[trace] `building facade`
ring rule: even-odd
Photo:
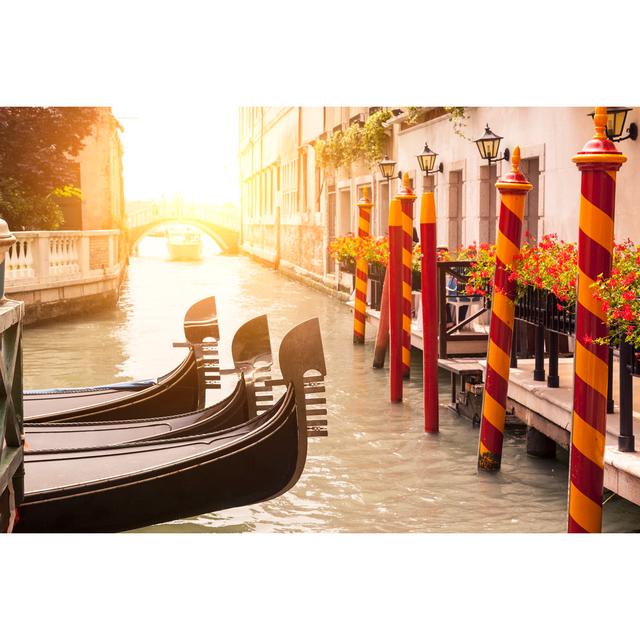
[[[592,108],[488,107],[466,108],[456,127],[448,112],[440,107],[419,109],[417,117],[406,108],[393,109],[393,116],[385,124],[385,153],[397,162],[396,171],[408,172],[418,198],[425,189],[434,189],[438,220],[438,243],[452,249],[475,242],[495,242],[498,209],[495,183],[512,165],[504,160],[490,165],[482,159],[473,140],[482,136],[486,125],[503,138],[500,149],[521,147],[521,168],[534,187],[527,199],[524,228],[535,238],[551,232],[568,241],[577,241],[580,185],[580,174],[571,158],[593,134]],[[315,161],[314,142],[356,122],[364,122],[377,107],[244,107],[240,109],[240,158],[242,246],[247,252],[278,266],[291,266],[329,284],[336,282],[336,266],[328,254],[328,245],[334,237],[357,232],[357,201],[367,184],[373,201],[371,235],[381,236],[387,233],[389,199],[399,188],[399,179],[384,180],[377,166],[354,165],[336,172],[319,170]],[[640,170],[640,140],[627,139],[616,145],[628,158],[617,178],[615,240],[630,238],[640,243],[640,219],[635,210],[640,199],[640,182],[634,179]],[[427,178],[420,172],[416,157],[422,150],[426,141],[443,164],[443,172]],[[630,110],[625,126],[638,121],[639,109]],[[418,204],[413,219],[419,220]]]
[[[76,157],[77,176],[76,181],[82,194],[81,199],[70,198],[63,202],[64,222],[62,229],[75,230],[121,228],[124,212],[124,197],[122,163],[122,147],[119,135],[121,126],[113,115],[110,107],[98,107],[97,118],[90,135],[83,140],[83,147]]]

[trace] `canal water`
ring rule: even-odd
[[[372,369],[373,347],[371,329],[365,347],[352,345],[352,312],[346,305],[324,294],[293,281],[244,257],[219,256],[209,247],[206,258],[199,263],[171,262],[166,258],[163,238],[149,237],[142,240],[139,257],[132,257],[119,303],[115,309],[26,328],[24,335],[25,388],[89,385],[159,376],[173,368],[184,356],[184,349],[172,348],[172,342],[183,340],[182,321],[186,308],[203,297],[215,294],[220,322],[222,367],[230,365],[230,340],[240,324],[261,313],[268,313],[274,355],[284,334],[297,323],[316,315],[320,321],[326,358],[329,437],[311,439],[305,471],[293,490],[268,502],[149,527],[143,531],[198,532],[561,532],[566,530],[568,456],[562,452],[556,460],[539,460],[526,456],[523,431],[511,431],[506,434],[501,473],[491,475],[475,470],[479,431],[441,405],[441,433],[434,435],[423,433],[421,413],[421,357],[414,351],[410,383],[406,384],[401,406],[388,403],[388,370]],[[640,531],[640,508],[614,495],[604,506],[604,531]],[[447,378],[441,378],[440,405],[448,402]]]

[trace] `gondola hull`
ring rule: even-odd
[[[156,380],[146,380],[84,388],[75,388],[33,391],[25,391],[23,399],[24,422],[64,422],[84,420],[123,420],[153,418],[196,410],[204,406],[204,388],[201,368],[203,347],[215,348],[220,337],[217,316],[215,297],[211,296],[195,303],[186,312],[183,324],[187,342],[180,346],[190,347],[187,357],[177,368]]]
[[[24,422],[65,422],[85,420],[119,420],[140,419],[185,413],[199,408],[202,395],[198,379],[197,363],[192,348],[189,354],[178,367],[152,385],[138,390],[121,390],[116,387],[91,389],[72,392],[49,392],[24,394]]]
[[[26,456],[32,455],[43,450],[56,450],[111,446],[135,442],[172,439],[189,436],[213,433],[222,429],[238,425],[249,420],[249,414],[246,385],[242,376],[232,393],[221,401],[205,409],[173,416],[140,421],[134,420],[118,422],[32,423],[25,425]]]
[[[59,453],[45,453],[29,456],[26,462],[26,490],[15,532],[117,532],[263,501],[275,497],[292,486],[301,473],[306,455],[306,433],[301,433],[298,423],[293,386],[289,386],[286,394],[269,412],[240,426],[207,436],[186,438],[182,440]]]

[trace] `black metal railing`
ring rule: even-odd
[[[559,336],[572,336],[575,331],[575,306],[569,306],[559,301],[553,293],[532,287],[528,287],[518,298],[515,308],[515,318],[517,322],[533,327],[534,333],[534,346],[533,353],[535,361],[533,375],[534,380],[539,381],[547,380],[547,386],[554,388],[559,387],[559,372],[558,368],[559,348]],[[514,330],[514,338],[511,359],[511,367],[517,367],[517,337],[520,333]],[[545,333],[549,363],[548,376],[545,371]]]
[[[485,296],[471,296],[465,292],[469,278],[468,273],[472,261],[444,261],[437,263],[438,299],[439,319],[439,358],[448,358],[448,343],[479,340],[483,337],[476,334],[462,334],[460,330],[483,314],[487,312],[488,308]],[[468,306],[480,302],[483,307],[474,313],[466,316],[462,321],[453,322],[448,315],[448,305]]]
[[[380,263],[369,263],[368,270],[368,275],[370,283],[370,308],[380,311],[383,285],[386,272],[386,267]]]
[[[630,344],[624,341],[619,346],[619,402],[620,406],[619,425],[618,450],[626,452],[633,452],[635,448],[633,428],[633,377],[640,378],[640,353]]]

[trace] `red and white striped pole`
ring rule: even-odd
[[[404,171],[402,179],[402,186],[397,196],[401,204],[402,210],[403,249],[402,256],[403,295],[402,336],[403,351],[402,352],[403,376],[409,379],[410,371],[411,339],[412,335],[411,326],[412,304],[412,278],[413,234],[413,204],[417,197],[411,188],[408,173]]]
[[[500,469],[503,444],[503,437],[506,409],[515,308],[516,283],[508,279],[507,267],[511,267],[520,250],[525,199],[527,192],[533,188],[519,169],[520,149],[515,147],[512,158],[512,171],[495,184],[501,195],[501,202],[496,247],[496,262],[491,314],[486,376],[483,399],[478,461],[478,468],[489,471],[496,471]]]
[[[403,246],[402,211],[399,199],[395,198],[390,202],[389,221],[389,263],[388,267],[389,285],[389,320],[390,342],[390,402],[401,402],[403,394],[403,362],[402,358],[403,352],[403,328],[402,324],[403,302],[402,258]]]
[[[356,280],[355,293],[353,342],[357,344],[363,344],[365,339],[366,310],[367,302],[368,263],[365,257],[361,255],[356,262]],[[358,201],[357,205],[359,212],[358,233],[358,237],[363,240],[369,239],[370,225],[370,220],[372,205],[369,195],[368,187],[364,185],[361,199]]]
[[[437,287],[436,212],[434,194],[432,190],[422,194],[420,216],[421,270],[421,296],[423,336],[423,386],[425,431],[436,433],[439,429],[438,368],[438,305],[434,302],[437,298]]]
[[[602,495],[603,491],[608,367],[608,346],[592,342],[608,335],[605,316],[590,287],[601,273],[605,279],[610,276],[613,245],[616,179],[617,172],[627,159],[606,136],[607,111],[605,107],[598,107],[594,117],[595,135],[573,159],[581,173],[581,188],[578,253],[578,281],[576,314],[573,418],[571,435],[568,522],[568,533],[599,533],[602,526]]]

